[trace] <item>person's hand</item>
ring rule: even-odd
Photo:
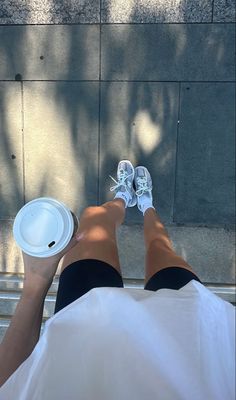
[[[35,293],[39,291],[47,292],[52,283],[55,274],[60,260],[65,254],[79,242],[83,235],[77,233],[73,237],[70,242],[64,250],[56,255],[46,258],[40,258],[31,256],[27,254],[22,251],[23,260],[24,264],[24,291]]]

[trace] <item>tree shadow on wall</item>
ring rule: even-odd
[[[176,192],[177,184],[176,176],[178,156],[177,140],[181,113],[180,102],[183,91],[181,83],[187,70],[193,81],[196,70],[204,73],[206,60],[212,60],[211,70],[217,72],[226,56],[220,28],[209,32],[201,52],[201,60],[191,58],[190,46],[199,44],[200,37],[194,36],[195,43],[189,39],[188,26],[165,25],[157,26],[114,25],[112,29],[107,25],[102,25],[101,40],[101,72],[99,47],[100,29],[98,24],[92,25],[55,25],[0,27],[2,34],[1,51],[3,55],[2,78],[11,81],[21,78],[22,82],[4,82],[1,91],[1,154],[4,166],[1,190],[1,218],[13,218],[24,201],[28,201],[35,197],[46,196],[57,197],[79,214],[86,205],[99,204],[109,198],[110,174],[115,177],[118,162],[124,158],[129,158],[137,165],[145,165],[150,171],[154,181],[154,200],[165,223],[173,224],[178,210],[174,207],[177,193],[179,203],[184,202],[191,187],[187,182],[188,191]],[[8,94],[10,86],[22,102],[16,110],[20,128],[11,123],[12,111],[7,111],[12,101]],[[142,223],[142,217],[137,210],[130,210],[126,223]],[[186,176],[194,182],[194,169]],[[166,64],[159,59],[164,48]],[[138,14],[138,8],[133,7],[133,18]],[[14,152],[17,147],[19,155]],[[99,84],[100,72],[102,80]],[[161,40],[162,48],[158,47]]]

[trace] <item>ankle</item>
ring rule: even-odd
[[[154,210],[155,212],[155,207],[152,205],[145,205],[142,210],[143,214],[144,217],[146,215],[144,214],[148,211],[149,213],[150,210]]]
[[[150,208],[155,209],[153,205],[153,199],[152,194],[151,192],[147,192],[140,196],[137,196],[137,201],[138,209],[143,213],[143,217],[146,210]]]
[[[126,203],[125,199],[117,197],[118,198],[114,198],[111,202],[112,204],[116,204],[120,207],[125,209],[126,207]]]
[[[127,191],[123,192],[119,191],[120,192],[117,192],[113,200],[122,200],[125,206],[126,209],[128,207],[129,199],[130,201],[130,196],[128,192]]]

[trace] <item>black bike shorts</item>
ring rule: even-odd
[[[95,287],[124,287],[122,277],[118,271],[108,263],[94,259],[86,259],[77,261],[66,267],[63,271],[60,276],[55,308],[55,313],[59,311]],[[184,286],[189,282],[194,279],[201,282],[199,278],[194,274],[186,269],[181,267],[172,266],[161,270],[154,274],[145,285],[144,289],[154,291],[164,288],[167,288],[177,290]]]

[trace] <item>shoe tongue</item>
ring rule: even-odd
[[[144,171],[143,170],[139,170],[138,173],[139,178],[140,177],[144,177],[145,175]]]

